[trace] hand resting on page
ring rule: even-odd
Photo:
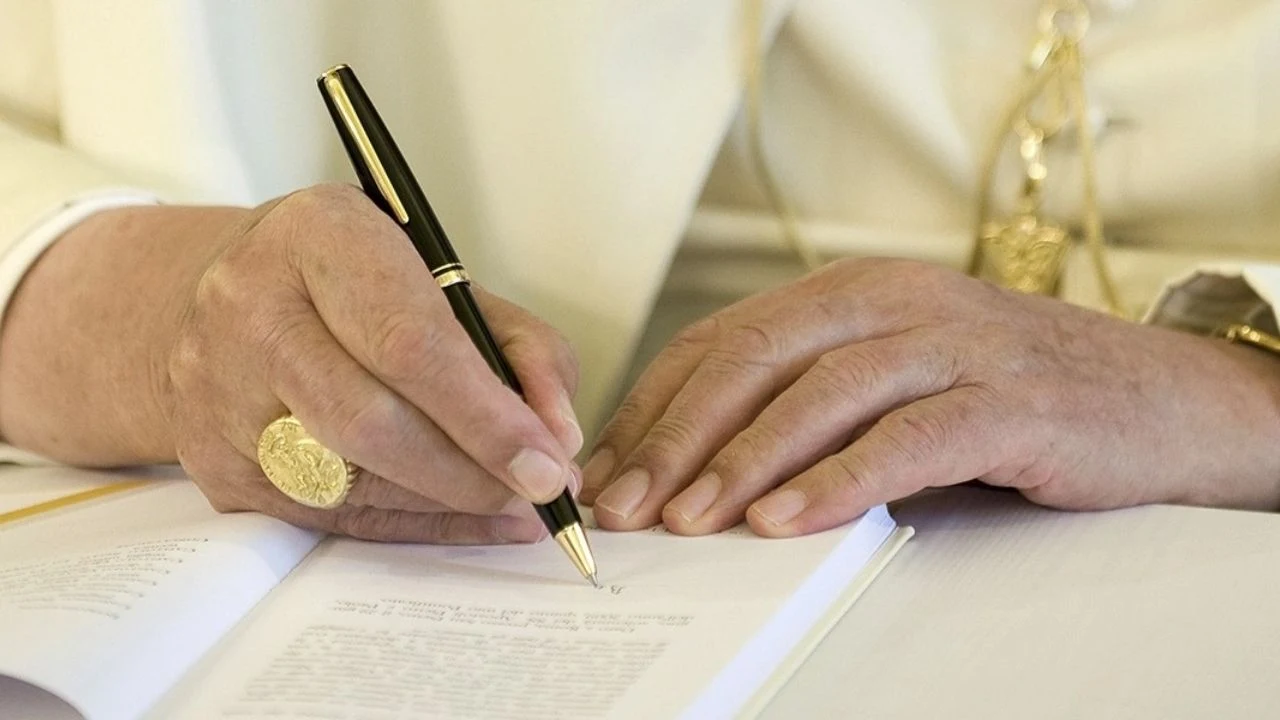
[[[1018,490],[1035,502],[1062,508],[1090,509],[1163,502],[1275,509],[1280,503],[1280,359],[1227,342],[1131,323],[1047,298],[1014,293],[936,266],[904,260],[838,261],[788,286],[747,299],[687,328],[652,362],[601,435],[585,468],[584,501],[594,501],[597,521],[605,529],[636,529],[662,522],[674,532],[695,535],[720,531],[745,519],[756,532],[772,537],[812,533],[850,520],[871,507],[928,488],[979,479]]]

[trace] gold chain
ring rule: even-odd
[[[1083,227],[1098,284],[1108,308],[1112,314],[1123,318],[1126,314],[1107,262],[1102,220],[1097,195],[1095,146],[1092,126],[1087,115],[1087,104],[1083,76],[1083,64],[1078,44],[1072,42],[1065,51],[1071,55],[1069,81],[1073,88],[1071,92],[1075,99],[1072,103],[1074,119],[1077,127],[1077,141],[1080,151],[1082,169],[1083,201]]]
[[[1112,313],[1122,317],[1125,313],[1106,261],[1103,225],[1098,205],[1093,130],[1086,115],[1088,108],[1080,43],[1089,27],[1089,12],[1083,0],[1050,0],[1041,10],[1037,37],[1027,63],[1030,77],[1004,117],[1000,131],[983,164],[980,187],[977,238],[970,264],[970,273],[1022,291],[1056,294],[1070,237],[1065,230],[1038,215],[1043,185],[1049,171],[1044,161],[1044,145],[1061,131],[1069,119],[1075,126],[1082,167],[1083,203],[1081,224],[1103,298]],[[764,0],[747,0],[745,63],[746,73],[745,117],[750,155],[765,195],[780,224],[785,242],[807,269],[816,269],[824,261],[801,232],[796,215],[773,175],[763,145],[762,125]],[[990,193],[994,184],[995,166],[1010,132],[1017,134],[1024,168],[1022,195],[1013,220],[990,221]],[[1034,115],[1038,105],[1047,106],[1048,114],[1042,118]]]
[[[1089,11],[1083,0],[1051,0],[1041,10],[1037,39],[1027,60],[1028,80],[1004,116],[999,132],[986,157],[981,173],[975,246],[969,268],[971,274],[1023,292],[1057,295],[1071,238],[1070,233],[1040,213],[1041,188],[1049,172],[1043,161],[1043,146],[1065,127],[1068,120],[1075,125],[1075,140],[1080,154],[1083,200],[1081,224],[1099,287],[1109,311],[1118,316],[1126,315],[1106,261],[1104,231],[1097,198],[1095,148],[1084,83],[1084,66],[1080,45],[1089,25]],[[991,198],[996,165],[1010,133],[1017,136],[1024,165],[1024,184],[1011,218],[991,219]]]

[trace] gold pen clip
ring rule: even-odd
[[[367,133],[357,117],[345,87],[337,75],[337,71],[345,66],[340,65],[324,73],[323,79],[324,86],[332,98],[342,120],[353,139],[378,188],[390,207],[396,219],[403,225],[409,223],[409,217],[402,202],[398,196],[384,167],[374,150]]]

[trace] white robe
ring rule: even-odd
[[[375,101],[472,273],[482,284],[534,310],[570,336],[582,359],[584,380],[578,403],[590,437],[620,390],[647,323],[653,345],[691,308],[706,308],[796,274],[745,151],[742,118],[747,14],[744,0],[559,0],[550,3],[453,0],[282,0],[228,3],[222,0],[0,0],[0,249],[0,299],[5,299],[32,260],[69,225],[99,208],[155,196],[170,202],[255,203],[318,181],[353,179],[313,80],[338,61],[352,64]],[[900,255],[962,266],[971,250],[979,168],[996,123],[1016,88],[1039,13],[1039,0],[777,0],[767,3],[763,138],[770,163],[808,238],[832,255]],[[1128,306],[1149,305],[1166,282],[1208,262],[1249,263],[1246,278],[1263,298],[1280,299],[1280,7],[1276,0],[1116,0],[1092,3],[1093,21],[1084,45],[1094,116],[1107,121],[1098,143],[1098,178],[1112,266]],[[1049,205],[1066,218],[1078,217],[1078,170],[1069,149],[1050,156]],[[1101,303],[1083,252],[1070,260],[1062,297],[1088,306]]]

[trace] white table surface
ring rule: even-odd
[[[907,502],[893,512],[900,523],[916,527],[916,535],[765,710],[764,718],[1263,718],[1280,717],[1280,515],[1155,506],[1104,513],[1062,513],[1036,508],[1012,494],[963,487]]]

